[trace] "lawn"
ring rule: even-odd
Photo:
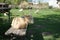
[[[59,33],[58,29],[59,31],[60,25],[59,26],[60,22],[60,10],[58,9],[40,9],[38,13],[33,13],[37,10],[36,9],[30,10],[24,10],[24,12],[19,12],[19,9],[12,9],[11,12],[12,14],[10,15],[15,16],[23,16],[23,14],[31,14],[33,16],[35,24],[34,22],[34,25],[41,25],[43,27],[43,31],[50,31],[54,32],[52,31],[56,32],[56,29]]]
[[[60,33],[59,31],[60,30],[60,9],[39,9],[39,12],[38,13],[34,13],[36,11],[36,9],[33,9],[33,10],[25,10],[22,12],[19,11],[19,9],[12,9],[10,12],[11,12],[11,20],[13,17],[19,16],[20,17],[23,16],[24,14],[26,15],[26,14],[31,14],[33,17],[34,18],[34,24],[31,25],[29,25],[28,30],[32,29],[33,28],[34,30],[36,30],[36,31],[41,31],[42,30],[42,32]],[[11,24],[7,25],[8,24],[8,21],[5,21],[5,24],[4,23],[2,24],[3,26],[2,27],[0,26],[0,34],[2,34],[3,35],[5,31],[7,30],[7,28],[11,27],[9,25]],[[36,25],[40,25],[41,26],[40,28],[35,28]],[[47,39],[49,37],[47,36],[46,37],[44,36],[45,39]],[[57,40],[59,40],[58,38]],[[5,18],[5,15],[4,18]],[[4,26],[4,25],[6,25]],[[2,27],[4,27],[2,28]],[[5,29],[3,30],[3,29]],[[3,31],[1,32],[1,31]],[[51,38],[51,36],[50,37]],[[7,17],[8,18],[8,17]],[[8,26],[9,26],[9,27]],[[7,28],[6,28],[7,27]]]

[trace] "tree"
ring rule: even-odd
[[[5,0],[0,0],[0,4],[1,3]]]

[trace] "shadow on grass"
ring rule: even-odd
[[[35,19],[35,24],[33,25],[41,25],[43,33],[44,31],[48,31],[54,33],[59,33],[60,27],[60,15],[56,15],[55,14],[51,15],[45,15],[47,16],[43,15],[45,17],[43,18],[35,18],[34,21]]]
[[[10,24],[7,19],[0,18],[0,40],[4,39],[3,40],[6,38],[4,34],[6,31],[7,30],[9,29],[10,25]]]
[[[41,40],[42,37],[42,34],[41,34],[42,32],[49,32],[53,34],[55,34],[55,33],[60,33],[59,31],[60,30],[60,15],[55,15],[54,13],[53,15],[46,15],[46,16],[44,15],[44,17],[43,18],[34,18],[35,23],[33,25],[29,25],[29,27],[28,27],[28,31],[27,31],[28,32],[28,35],[33,34],[36,36],[34,40],[36,40],[36,38],[38,38],[38,40]],[[34,30],[36,33],[34,34]],[[29,33],[31,33],[29,34]],[[39,35],[41,35],[39,36]],[[41,37],[39,38],[39,37]],[[37,35],[38,35],[38,36]]]
[[[46,32],[59,33],[60,33],[59,31],[60,29],[60,15],[56,15],[54,14],[52,15],[43,15],[43,18],[34,18],[34,22],[35,21],[33,25],[29,25],[29,27],[27,29],[28,36],[29,36],[29,32],[33,33],[31,32],[35,31],[37,33],[33,35],[37,35],[39,36],[36,36],[37,38],[40,37],[38,34],[39,33]],[[2,21],[4,20],[0,19],[0,35],[4,37],[4,33],[10,26],[10,24],[6,21]],[[38,40],[39,40],[39,39],[38,38]]]
[[[34,40],[35,40],[39,39],[37,40],[43,40],[42,35],[41,33],[44,32],[49,32],[53,34],[53,35],[57,33],[60,34],[59,29],[60,31],[60,15],[56,15],[54,14],[52,15],[44,15],[44,17],[42,18],[34,18],[35,23],[34,24],[29,26],[28,29],[28,34],[26,35],[29,35],[33,34],[34,36]],[[35,33],[34,34],[34,32],[35,32]],[[31,34],[29,34],[29,33],[30,33]],[[29,37],[30,36],[28,36],[28,37]],[[36,38],[37,38],[38,39],[36,39]]]

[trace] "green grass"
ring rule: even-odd
[[[45,40],[49,40],[49,39],[53,40],[53,36],[51,35],[47,36],[44,36],[44,38]]]
[[[35,30],[35,31],[41,31],[42,30],[44,32],[44,31],[47,31],[47,32],[52,32],[52,33],[60,33],[59,30],[60,30],[60,9],[40,9],[40,11],[37,14],[36,13],[34,13],[36,11],[35,9],[31,10],[30,12],[29,10],[24,10],[24,12],[19,12],[19,9],[13,9],[11,10],[12,15],[15,15],[16,16],[17,15],[17,16],[23,16],[23,14],[30,14],[31,13],[34,18],[34,21],[35,23],[33,25],[30,25],[30,27],[28,28],[28,30],[31,30],[31,28],[33,28],[33,30]],[[51,38],[51,40],[53,40],[53,38],[51,36],[49,36],[49,39],[48,36],[45,38],[45,40],[49,40]],[[42,28],[35,28],[36,25],[40,25]],[[59,38],[57,40],[59,40]],[[35,28],[35,29],[34,28]]]
[[[54,31],[55,30],[56,31],[58,27],[60,28],[59,22],[60,23],[60,12],[59,9],[58,10],[57,9],[40,9],[40,11],[36,14],[34,12],[37,11],[34,9],[30,11],[29,10],[24,10],[24,12],[19,12],[19,9],[13,9],[11,10],[12,16],[23,16],[23,14],[30,14],[31,13],[34,18],[34,21],[35,21],[34,25],[40,25],[43,26],[45,30],[44,31],[46,30],[49,31],[50,30],[51,31],[51,30]],[[47,29],[45,29],[46,27]],[[56,28],[54,29],[54,28]],[[56,30],[55,30],[56,29]]]
[[[32,14],[32,15],[34,19],[34,24],[33,25],[29,25],[28,31],[29,30],[32,28],[33,28],[33,30],[37,31],[41,31],[42,29],[42,32],[46,32],[44,31],[55,33],[60,33],[59,31],[60,29],[60,9],[40,9],[38,13],[33,13],[37,10],[36,9],[30,10],[24,10],[23,12],[19,12],[19,9],[13,9],[9,12],[11,12],[11,18],[14,17],[20,16],[18,17],[20,17],[24,15],[25,13],[25,15],[28,14]],[[4,31],[0,34],[4,33],[7,29],[6,26],[7,26],[10,26],[6,24],[9,24],[7,22],[4,24],[5,26],[6,27],[3,26],[3,28],[1,26],[2,29],[0,29],[1,30],[2,30]],[[40,25],[42,27],[40,28],[35,28],[36,25]],[[48,40],[48,36],[43,38],[47,39],[45,40]],[[49,36],[49,38],[52,38],[52,36]],[[59,40],[60,40],[60,38],[56,39]],[[6,28],[5,29],[5,31],[3,29]]]

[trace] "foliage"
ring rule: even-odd
[[[4,2],[9,4],[13,4],[17,5],[22,1],[24,0],[0,0],[0,2]]]
[[[9,4],[16,4],[16,5],[21,1],[17,0],[11,0],[13,1],[9,0],[4,1]]]
[[[5,1],[4,0],[0,0],[1,3]]]

